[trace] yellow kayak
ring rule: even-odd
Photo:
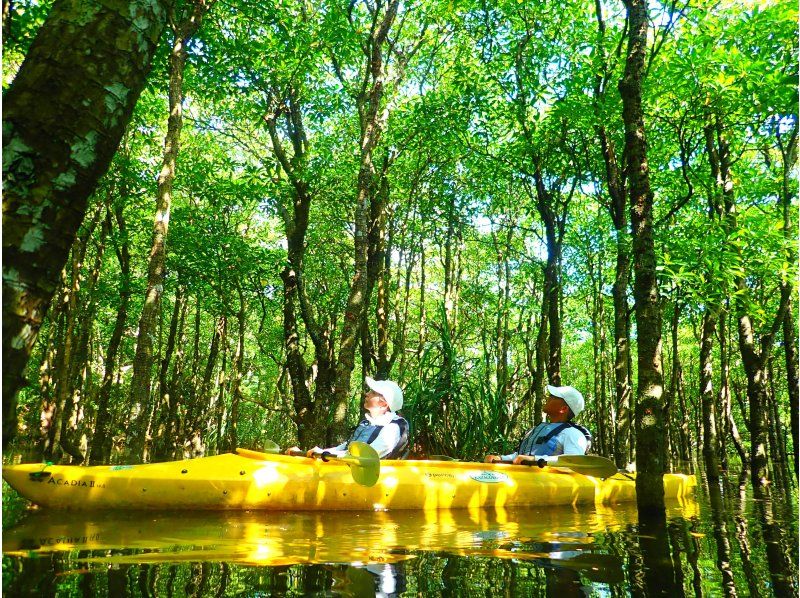
[[[338,510],[435,509],[593,504],[611,504],[636,500],[634,475],[619,473],[604,479],[583,474],[561,467],[536,468],[519,465],[445,461],[395,460],[380,461],[380,474],[365,487],[350,463],[252,452],[240,449],[238,453],[165,463],[87,467],[37,464],[3,466],[3,478],[25,498],[43,507],[70,509],[260,510]],[[664,478],[666,498],[681,500],[692,493],[696,483],[694,476],[668,473]]]

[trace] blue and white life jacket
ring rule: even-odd
[[[559,423],[541,423],[534,427],[522,440],[517,451],[518,455],[541,456],[547,456],[554,455],[558,447],[558,440],[557,436],[564,430],[571,427],[578,430],[586,437],[587,443],[591,444],[592,436],[588,429],[578,424],[571,422],[563,422]]]
[[[359,423],[354,430],[349,438],[348,443],[355,441],[371,444],[377,438],[384,426],[380,425],[375,425],[364,418]],[[409,444],[408,432],[409,426],[407,421],[400,416],[396,416],[388,425],[395,424],[400,428],[400,437],[396,445],[389,454],[381,458],[388,459],[400,459],[404,457]]]

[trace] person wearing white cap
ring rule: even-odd
[[[534,462],[543,457],[563,455],[584,455],[591,441],[591,434],[587,429],[570,421],[583,411],[585,403],[582,394],[571,386],[558,387],[547,385],[548,399],[543,409],[549,421],[538,424],[525,435],[516,452],[505,455],[487,455],[484,460],[488,463],[499,462],[512,462],[516,464],[527,462]]]
[[[348,439],[339,445],[324,449],[316,446],[305,453],[310,457],[324,452],[339,456],[346,454],[350,443],[356,441],[365,442],[377,451],[380,457],[392,459],[402,458],[408,445],[408,422],[396,412],[403,406],[403,392],[398,384],[389,380],[376,380],[367,376],[365,381],[370,390],[365,394],[364,407],[367,412]],[[285,454],[296,454],[303,451],[296,447],[288,448]]]

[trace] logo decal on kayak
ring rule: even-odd
[[[89,481],[81,480],[68,480],[60,478],[50,478],[47,484],[53,484],[58,486],[71,487],[105,488],[105,483],[97,483],[93,480]]]
[[[494,483],[507,482],[509,479],[507,475],[503,473],[494,472],[488,471],[482,471],[478,473],[474,473],[470,474],[470,478],[477,482],[488,483]]]

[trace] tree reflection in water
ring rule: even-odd
[[[797,595],[796,568],[797,520],[790,493],[750,498],[748,488],[725,482],[699,494],[696,501],[670,504],[664,521],[638,521],[635,505],[573,509],[481,510],[354,513],[119,513],[93,514],[31,512],[3,532],[3,589],[8,595],[155,596],[380,595],[550,595],[554,596],[629,595]]]

